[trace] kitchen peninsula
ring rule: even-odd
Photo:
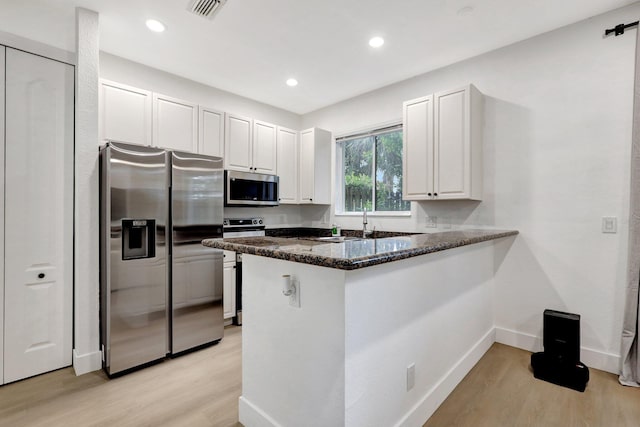
[[[493,310],[493,280],[498,256],[494,256],[496,244],[510,245],[517,231],[462,230],[449,232],[367,239],[346,239],[338,243],[320,238],[255,237],[204,240],[204,245],[243,253],[243,390],[239,405],[240,421],[244,426],[367,426],[422,425],[494,341]],[[290,275],[298,293],[300,306],[290,305],[290,297],[283,295],[283,275]]]

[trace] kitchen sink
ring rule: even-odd
[[[347,236],[329,236],[327,237],[300,237],[299,239],[305,240],[309,240],[321,242],[340,243],[347,241],[364,240],[359,237]]]

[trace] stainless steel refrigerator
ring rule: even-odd
[[[105,371],[110,375],[118,374],[163,358],[219,341],[223,335],[223,311],[222,302],[223,260],[222,251],[202,246],[201,239],[222,237],[223,209],[223,178],[222,159],[218,158],[109,141],[100,151],[101,338]]]

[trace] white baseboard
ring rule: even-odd
[[[533,352],[543,351],[542,338],[532,335],[507,329],[495,327],[495,341],[499,343]],[[620,374],[620,356],[615,354],[609,353],[585,347],[581,347],[581,361],[588,367],[612,373],[618,375]]]
[[[73,351],[73,367],[75,372],[77,376],[90,372],[100,370],[102,366],[102,355],[101,351],[92,352],[80,355],[75,348]]]
[[[242,396],[239,397],[239,421],[243,426],[250,427],[282,427],[278,423],[266,414],[266,413]]]
[[[441,378],[411,410],[396,423],[396,426],[422,426],[426,421],[436,410],[461,381],[465,376],[477,363],[488,350],[495,341],[495,329],[491,328],[479,341],[475,343],[465,355],[445,374]]]

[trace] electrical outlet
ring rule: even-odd
[[[300,282],[297,280],[292,278],[293,283],[295,287],[295,292],[290,295],[289,298],[289,305],[293,307],[299,308],[301,307],[300,302]]]
[[[426,218],[425,228],[437,228],[437,216],[431,216],[427,215]]]
[[[617,217],[602,217],[602,233],[616,233],[617,231]]]
[[[415,363],[413,363],[407,367],[407,391],[410,391],[415,385]]]

